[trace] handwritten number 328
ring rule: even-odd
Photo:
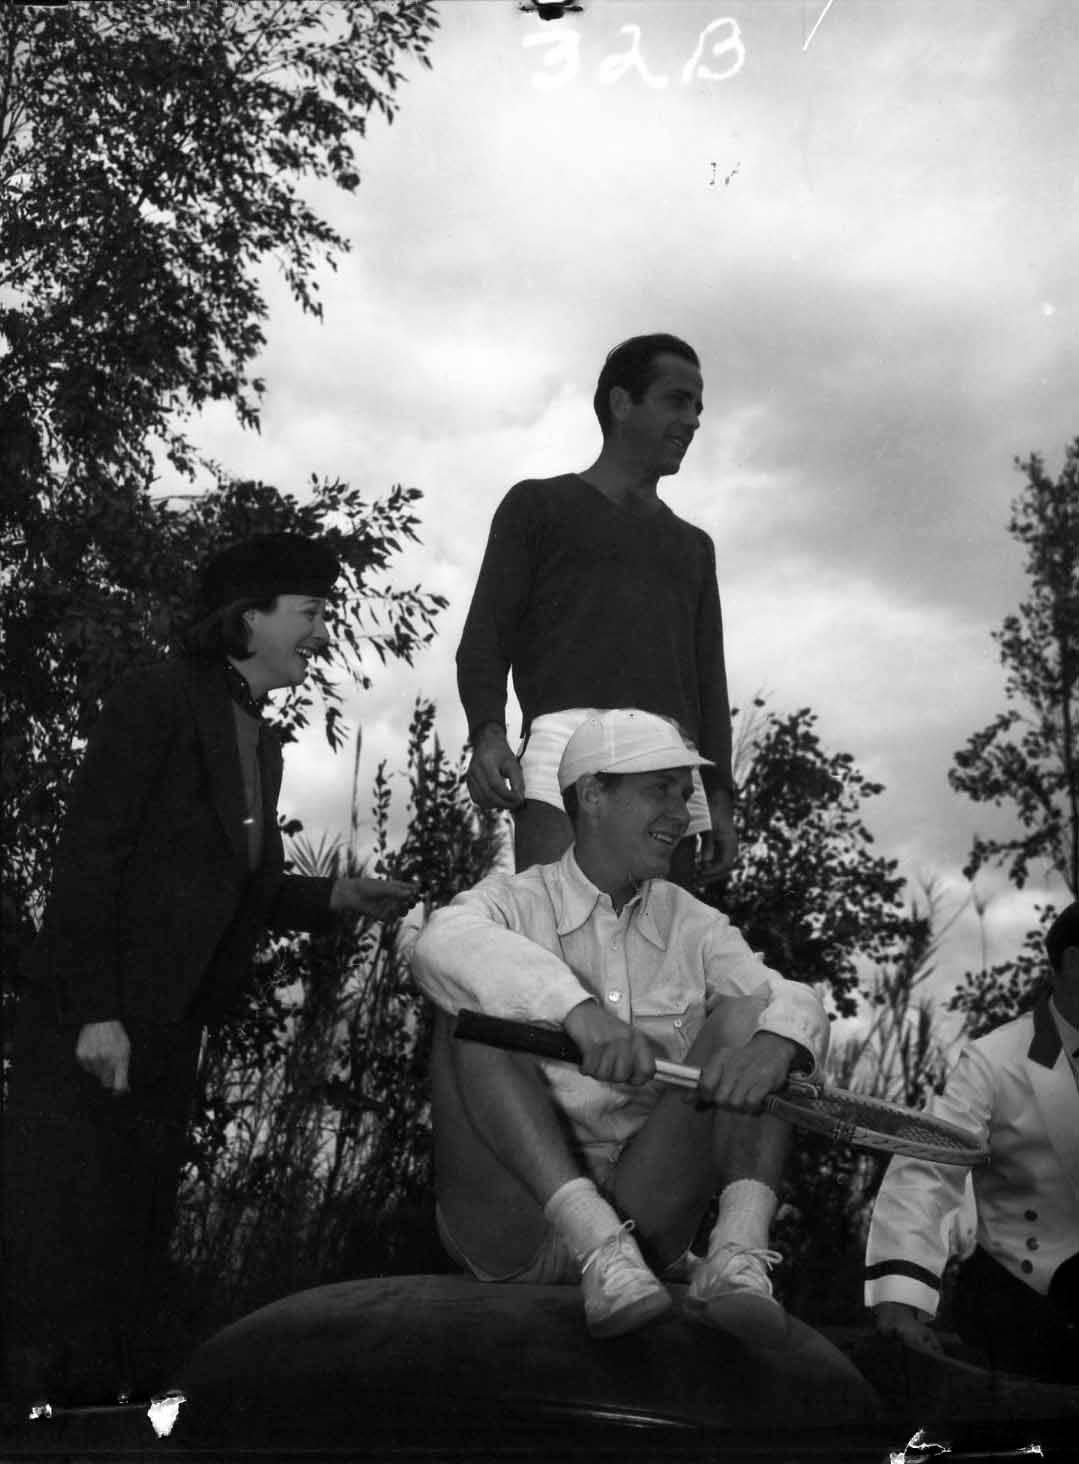
[[[712,82],[730,79],[742,69],[746,58],[743,40],[737,21],[728,17],[714,20],[702,30],[693,53],[681,69],[680,82],[684,87],[696,79]],[[542,60],[546,70],[532,76],[533,86],[541,90],[551,90],[567,85],[578,76],[581,64],[581,35],[576,29],[559,29],[559,34],[531,33],[521,39],[525,48],[540,46],[547,48]],[[647,86],[656,89],[665,89],[671,80],[667,75],[652,75],[648,70],[641,51],[641,27],[629,23],[620,28],[619,35],[629,35],[627,50],[610,54],[599,64],[598,75],[601,85],[612,85],[631,71],[636,71]],[[706,49],[709,61],[722,63],[717,69],[705,62]]]

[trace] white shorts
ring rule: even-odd
[[[525,779],[525,798],[545,802],[563,811],[564,806],[558,783],[558,768],[563,751],[571,735],[596,708],[574,708],[540,716],[534,719],[517,753]],[[711,832],[711,821],[708,805],[699,771],[693,769],[694,789],[688,807],[690,818],[688,833],[694,835]]]

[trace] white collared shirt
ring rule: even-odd
[[[561,1024],[572,1009],[591,997],[621,1019],[643,1030],[669,1060],[682,1061],[718,997],[757,994],[762,1004],[757,1029],[788,1037],[804,1048],[818,1068],[826,1053],[829,1027],[824,1007],[811,987],[787,980],[766,966],[726,917],[667,881],[646,881],[619,913],[582,872],[571,848],[559,862],[512,875],[493,874],[434,914],[415,945],[412,968],[421,987],[436,1005],[452,1013],[465,1007],[516,1020]],[[598,1083],[565,1064],[544,1064],[557,1101],[583,1144],[623,1142],[636,1132],[659,1096],[656,1083],[642,1088]]]
[[[943,1092],[929,1099],[927,1112],[970,1131],[976,1142],[991,1149],[991,1161],[970,1171],[977,1216],[977,1244],[993,1259],[1040,1295],[1047,1294],[1055,1269],[1075,1252],[1079,1221],[1079,1100],[1069,1067],[1045,1026],[1052,1020],[1063,1037],[1059,1014],[1039,1001],[1033,1010],[963,1045]],[[891,1162],[875,1201],[867,1243],[865,1305],[898,1300],[935,1315],[952,1237],[951,1216],[961,1201],[968,1172],[961,1167],[896,1155]]]

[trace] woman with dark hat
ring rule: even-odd
[[[260,713],[268,692],[303,682],[309,659],[329,643],[323,612],[340,565],[324,542],[282,534],[251,537],[208,561],[201,576],[201,617],[187,638],[187,653],[125,677],[106,701],[73,786],[43,926],[31,956],[31,979],[19,1005],[5,1134],[5,1321],[8,1381],[22,1395],[102,1401],[131,1387],[129,1349],[133,1330],[152,1323],[153,1277],[168,1242],[203,1029],[225,1019],[247,978],[256,945],[267,930],[332,929],[339,911],[388,918],[416,899],[409,885],[360,877],[324,879],[286,875],[276,810],[282,770],[280,741]]]

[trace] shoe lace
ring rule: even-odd
[[[771,1291],[771,1284],[768,1274],[782,1259],[781,1253],[767,1248],[755,1248],[732,1242],[719,1248],[715,1254],[700,1262],[700,1274],[696,1284],[705,1296],[714,1288],[745,1278],[764,1282]]]
[[[605,1273],[624,1260],[632,1262],[632,1258],[624,1250],[624,1240],[635,1231],[635,1222],[627,1219],[615,1233],[594,1250],[587,1258],[581,1266],[582,1277],[595,1264],[598,1272]]]
[[[717,1258],[726,1269],[741,1271],[759,1264],[763,1267],[766,1273],[772,1270],[782,1259],[781,1253],[767,1248],[757,1248],[744,1246],[733,1243],[728,1247],[722,1248],[718,1253]]]

